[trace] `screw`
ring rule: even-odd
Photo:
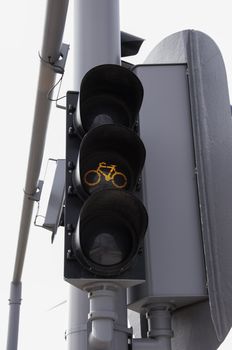
[[[75,167],[73,162],[72,161],[68,161],[68,165],[67,165],[69,170],[73,170],[74,168]]]
[[[70,104],[69,103],[68,110],[68,114],[71,115],[75,112],[76,109],[74,105]]]
[[[68,194],[69,195],[73,195],[74,193],[74,191],[73,186],[68,186],[68,192],[67,190]]]
[[[143,248],[141,246],[138,251],[138,255],[142,255],[143,253]]]
[[[68,249],[67,252],[67,259],[71,259],[72,252],[71,249]]]
[[[72,233],[74,229],[73,225],[69,223],[66,225],[66,228],[68,232],[68,233]]]
[[[136,133],[137,132],[139,131],[139,122],[140,121],[136,120],[134,128]]]
[[[70,126],[68,129],[68,135],[72,136],[73,135],[75,134],[75,130],[73,126]]]
[[[136,185],[136,191],[140,191],[142,183],[142,179],[140,176],[139,178]]]

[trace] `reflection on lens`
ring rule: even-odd
[[[133,239],[129,228],[124,222],[120,222],[120,219],[116,220],[113,220],[107,217],[102,217],[101,220],[94,220],[86,225],[85,230],[82,226],[81,245],[86,257],[95,264],[103,266],[112,266],[120,263],[126,260],[130,255],[133,244]]]
[[[90,246],[89,256],[92,261],[98,264],[105,265],[111,265],[116,264],[123,260],[123,254],[121,250],[114,237],[111,235],[107,233],[102,233],[97,236],[92,243],[92,246]]]
[[[96,117],[95,117],[91,126],[91,128],[97,127],[97,126],[109,124],[113,124],[114,122],[111,116],[103,113],[96,115]]]

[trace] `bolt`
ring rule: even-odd
[[[74,229],[72,224],[68,223],[66,226],[67,232],[68,230],[71,234],[72,233]]]
[[[73,135],[75,134],[75,130],[73,126],[70,126],[68,129],[68,135],[72,136]]]
[[[68,186],[68,192],[67,190],[68,194],[69,195],[73,195],[74,193],[74,191],[73,186]]]
[[[143,253],[143,248],[141,246],[138,251],[138,255],[142,255]]]
[[[142,183],[142,180],[140,176],[139,178],[136,185],[136,191],[140,191]]]
[[[68,249],[67,252],[67,259],[71,259],[72,252],[71,249]]]
[[[139,122],[140,121],[136,120],[134,128],[136,133],[137,132],[139,131]]]
[[[75,112],[76,109],[74,105],[70,104],[69,103],[68,110],[68,114],[71,115]]]
[[[72,161],[68,161],[68,165],[67,165],[69,170],[73,170],[74,168],[75,167],[73,162]]]

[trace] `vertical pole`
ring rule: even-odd
[[[75,0],[74,5],[74,85],[75,89],[79,90],[80,84],[83,77],[87,72],[89,70],[95,66],[103,64],[120,64],[121,60],[120,25],[119,27],[119,0]]]
[[[119,15],[119,0],[74,0],[74,7],[74,86],[75,90],[79,91],[82,78],[88,71],[95,66],[103,64],[120,64],[121,54]],[[84,292],[76,288],[71,286],[69,297],[69,321],[68,330],[66,335],[68,343],[68,350],[87,350],[87,324],[89,308],[89,304],[87,292]],[[118,293],[119,315],[126,328],[126,291],[123,290]],[[126,336],[123,332],[117,342],[121,350],[127,349]],[[126,344],[124,349],[123,343]]]
[[[20,315],[21,295],[21,282],[13,283],[12,281],[11,286],[10,292],[9,307],[10,307],[9,314],[9,324],[8,331],[7,346],[7,350],[12,350],[17,349],[18,339],[19,319]]]

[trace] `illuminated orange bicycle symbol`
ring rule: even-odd
[[[101,180],[102,177],[104,177],[105,181],[110,182],[108,181],[112,181],[113,186],[117,188],[122,188],[126,187],[127,183],[127,177],[121,172],[116,171],[116,165],[107,165],[106,162],[100,162],[96,170],[94,169],[87,171],[84,176],[84,182],[89,186],[94,186],[98,185]]]

